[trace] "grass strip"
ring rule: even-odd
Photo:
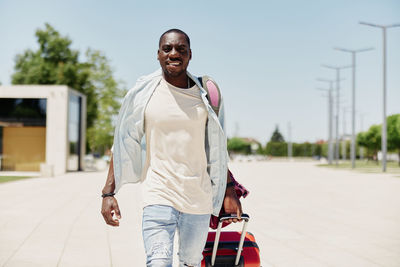
[[[0,183],[10,182],[20,180],[29,178],[33,178],[34,177],[26,176],[0,176]]]
[[[337,166],[334,161],[332,165],[326,164],[320,164],[316,166],[323,167],[327,167],[333,169],[337,169],[352,170],[365,173],[382,173],[382,166],[380,162],[378,163],[374,161],[356,161],[355,165],[355,169],[352,169],[352,166],[350,161],[346,161],[344,162],[340,162]],[[387,162],[387,171],[385,172],[392,174],[400,174],[400,168],[397,162]]]

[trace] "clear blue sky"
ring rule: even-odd
[[[364,129],[375,123],[382,123],[382,33],[379,29],[358,25],[359,20],[380,24],[400,23],[400,1],[395,0],[275,1],[189,1],[185,0],[157,1],[76,1],[39,0],[35,1],[0,0],[0,81],[5,85],[10,84],[10,77],[13,72],[14,56],[28,48],[37,49],[34,31],[48,22],[63,35],[67,35],[73,40],[72,47],[83,52],[89,47],[103,51],[110,60],[118,79],[125,81],[127,87],[132,87],[139,76],[149,73],[159,67],[156,56],[159,34],[170,28],[181,28],[191,37],[193,57],[188,70],[197,75],[209,74],[218,82],[225,98],[228,136],[238,132],[240,136],[253,137],[263,142],[269,139],[277,123],[285,138],[287,135],[287,122],[292,122],[292,139],[297,142],[308,141],[313,142],[327,137],[327,114],[326,99],[314,88],[327,86],[314,80],[318,77],[333,79],[335,75],[333,70],[321,68],[320,64],[347,65],[351,63],[351,54],[333,51],[334,46],[356,49],[373,46],[376,50],[359,54],[357,58],[357,110],[364,114]],[[388,114],[400,113],[400,28],[388,29]],[[342,96],[346,106],[351,104],[351,70],[343,70]],[[350,114],[348,112],[346,129],[350,132]],[[360,129],[359,116],[356,130]]]

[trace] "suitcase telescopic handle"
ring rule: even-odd
[[[231,219],[236,219],[238,218],[236,214],[222,214],[219,218],[220,223],[222,221],[223,221]],[[248,214],[243,214],[241,215],[241,219],[242,219],[246,221],[248,221],[250,217],[249,216]]]
[[[211,260],[211,266],[214,266],[219,243],[220,235],[222,227],[222,223],[226,220],[233,219],[237,219],[237,215],[235,214],[224,214],[220,216],[220,217],[214,243],[212,255]],[[247,224],[250,218],[248,214],[242,214],[241,217],[243,220],[243,226],[241,235],[239,243],[238,250],[235,261],[235,266],[238,265],[240,259],[241,251],[243,247],[245,237],[246,233]]]

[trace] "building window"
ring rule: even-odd
[[[81,97],[72,94],[71,93],[69,97],[68,120],[68,140],[69,150],[68,159],[67,170],[74,171],[81,170],[80,162],[81,152],[80,154],[81,142]]]
[[[40,171],[40,164],[45,162],[46,140],[46,99],[16,98],[0,98],[0,170],[13,171]]]

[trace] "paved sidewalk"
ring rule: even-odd
[[[385,174],[364,174],[316,167],[313,163],[273,162],[255,163],[232,163],[231,168],[235,175],[251,192],[248,198],[243,201],[244,211],[250,214],[251,218],[248,230],[254,233],[261,250],[262,266],[303,266],[308,267],[319,266],[400,266],[400,178]],[[141,233],[141,205],[140,192],[137,185],[128,185],[123,187],[117,197],[119,201],[123,219],[119,228],[112,228],[105,225],[100,214],[101,201],[99,195],[106,176],[105,172],[72,173],[56,178],[35,178],[0,185],[0,266],[74,266],[144,266],[145,259]],[[238,229],[240,225],[236,225],[230,229]]]

